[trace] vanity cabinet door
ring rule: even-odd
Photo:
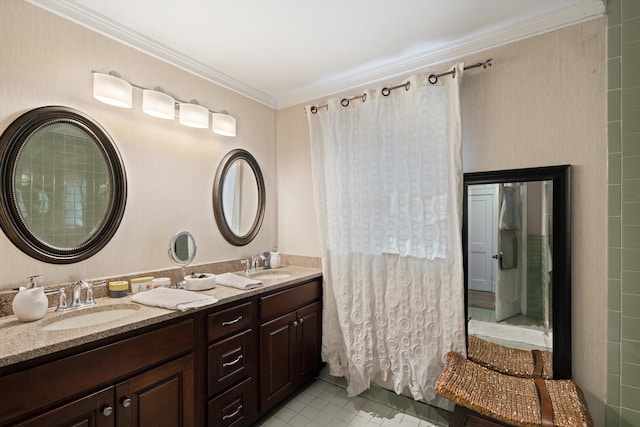
[[[114,388],[111,387],[84,397],[52,410],[43,413],[35,417],[16,425],[16,427],[57,427],[76,426],[99,427],[114,427],[116,418],[114,404]]]
[[[316,376],[321,366],[320,352],[321,332],[321,302],[315,302],[264,324],[260,327],[261,347],[261,410],[264,412],[288,396],[306,381]]]
[[[260,372],[261,380],[261,405],[260,410],[264,413],[296,389],[294,366],[296,353],[295,348],[297,340],[296,334],[297,330],[293,323],[297,320],[296,313],[292,312],[260,326],[261,366]]]
[[[298,323],[297,330],[298,348],[299,356],[297,359],[299,363],[298,369],[299,381],[303,382],[316,376],[321,367],[320,344],[321,346],[321,304],[317,302],[301,308],[297,311]]]
[[[260,298],[260,317],[263,322],[260,327],[260,393],[261,413],[265,412],[287,397],[306,381],[318,375],[321,365],[320,351],[321,335],[321,307],[322,285],[321,280],[313,280],[306,283],[281,291]]]
[[[117,385],[115,389],[117,422],[117,426],[127,426],[144,427],[148,426],[161,427],[187,427],[195,425],[194,416],[195,407],[194,402],[194,355],[188,355],[145,372]]]

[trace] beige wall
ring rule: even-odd
[[[605,379],[606,242],[606,174],[605,93],[605,19],[603,18],[486,51],[463,60],[468,64],[493,57],[493,67],[483,71],[469,71],[465,75],[461,90],[464,170],[469,172],[566,164],[572,164],[572,273],[573,375],[585,394],[597,425],[604,425]],[[278,111],[278,143],[279,245],[282,252],[320,256],[312,199],[307,121],[302,105]],[[446,69],[447,64],[441,64],[436,70]],[[397,83],[402,79],[394,78],[388,83]]]
[[[17,287],[29,275],[42,274],[41,283],[48,284],[140,272],[173,267],[167,255],[169,239],[178,230],[189,230],[199,246],[194,264],[249,256],[270,249],[276,242],[276,181],[275,132],[276,114],[272,109],[149,56],[20,0],[1,0],[0,8],[0,133],[16,118],[28,110],[45,105],[64,105],[83,111],[101,124],[111,136],[120,151],[127,173],[129,194],[123,221],[111,242],[98,254],[80,263],[60,266],[35,261],[14,247],[4,234],[0,232],[0,289]],[[249,150],[261,165],[267,189],[267,209],[261,231],[250,245],[238,248],[226,242],[218,232],[212,209],[213,182],[218,164],[229,150],[240,147]],[[237,118],[237,138],[217,136],[209,130],[183,127],[178,122],[156,119],[141,112],[141,91],[134,89],[134,107],[130,110],[112,107],[92,99],[92,70],[103,71],[118,70],[127,81],[146,87],[160,86],[179,99],[189,100],[193,98],[213,110],[226,109]]]
[[[121,153],[128,174],[129,194],[124,220],[111,242],[96,256],[76,264],[63,266],[40,263],[19,252],[0,232],[0,289],[15,287],[31,274],[43,274],[43,284],[147,271],[172,266],[165,252],[171,235],[182,228],[193,232],[199,246],[195,264],[243,257],[266,250],[277,242],[282,253],[313,256],[320,255],[311,188],[310,161],[306,116],[301,105],[277,112],[277,159],[276,154],[276,113],[271,109],[19,0],[2,0],[0,6],[0,131],[23,112],[45,105],[63,105],[79,109],[100,122],[111,135]],[[573,164],[572,230],[573,320],[574,377],[585,393],[597,425],[603,425],[604,390],[606,281],[605,226],[606,186],[605,83],[605,21],[601,19],[497,48],[463,60],[468,63],[493,56],[495,65],[489,70],[467,72],[463,85],[462,104],[465,172],[559,164]],[[261,231],[249,246],[238,248],[227,243],[217,231],[211,205],[211,194],[216,168],[226,152],[239,146],[252,152],[262,167],[267,189],[267,211]],[[238,119],[238,137],[229,138],[149,117],[140,111],[141,93],[135,90],[133,110],[115,109],[91,98],[91,70],[107,71],[117,69],[128,80],[147,87],[161,86],[179,99],[195,98],[213,110],[225,108]]]

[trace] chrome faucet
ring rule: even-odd
[[[251,266],[252,264],[252,272],[258,272],[260,269],[260,264],[259,262],[262,255],[255,255],[253,256],[252,257],[252,261]]]
[[[245,265],[245,267],[244,274],[248,276],[249,275],[256,272],[260,271],[260,259],[265,259],[264,256],[260,255],[255,255],[250,258],[242,260],[241,259],[241,263]]]
[[[93,299],[92,288],[92,284],[83,280],[75,282],[73,289],[72,305],[70,306],[73,308],[78,308],[84,306],[95,305],[95,301]],[[86,289],[86,297],[84,302],[81,301],[81,295],[82,289]]]
[[[244,266],[244,274],[248,276],[252,272],[251,269],[252,269],[251,264],[251,260],[249,259],[244,259],[240,261]]]
[[[59,293],[59,299],[58,306],[56,310],[57,311],[67,311],[71,308],[70,307],[67,302],[66,296],[66,292],[64,288],[60,288]]]

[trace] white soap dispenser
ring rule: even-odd
[[[38,320],[45,316],[44,315],[48,307],[48,300],[42,287],[37,286],[35,279],[38,275],[34,276],[30,276],[27,285],[19,288],[19,291],[14,298],[12,304],[12,308],[14,313],[21,322],[28,322]]]
[[[281,266],[281,257],[279,252],[277,252],[277,248],[275,246],[272,251],[270,253],[270,264],[271,268],[275,269]]]

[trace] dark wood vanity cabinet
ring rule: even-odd
[[[205,425],[215,427],[250,426],[271,408],[318,374],[320,368],[321,312],[321,278],[255,295],[142,329],[132,331],[25,362],[0,368],[0,426],[47,427],[78,425],[89,426],[187,427]]]
[[[114,341],[90,348],[68,356],[46,360],[41,364],[22,370],[0,375],[0,399],[2,406],[0,413],[0,425],[39,426],[63,426],[76,425],[99,426],[194,426],[194,356],[193,352],[195,333],[194,319],[188,319],[125,339],[113,337]]]
[[[258,383],[256,379],[257,359],[255,325],[255,302],[249,302],[220,310],[208,315],[207,320],[208,341],[207,356],[208,401],[207,408],[207,425],[211,427],[245,426],[250,424],[257,419],[258,415],[257,397],[258,393]]]
[[[102,427],[111,427],[115,426],[114,404],[114,387],[108,388],[78,399],[67,404],[45,412],[37,416],[20,423],[16,424],[16,427],[54,427],[77,426]]]
[[[57,408],[45,412],[18,424],[21,427],[48,427],[77,425],[96,426],[183,426],[194,425],[192,409],[193,404],[193,355],[189,355],[139,375],[119,384],[81,398]]]
[[[133,377],[115,386],[116,426],[194,426],[194,355],[190,354]]]
[[[321,331],[321,282],[317,280],[293,288],[260,298],[261,319],[260,332],[260,376],[261,380],[260,395],[260,408],[264,413],[295,391],[305,382],[318,375],[321,364],[320,353]]]

